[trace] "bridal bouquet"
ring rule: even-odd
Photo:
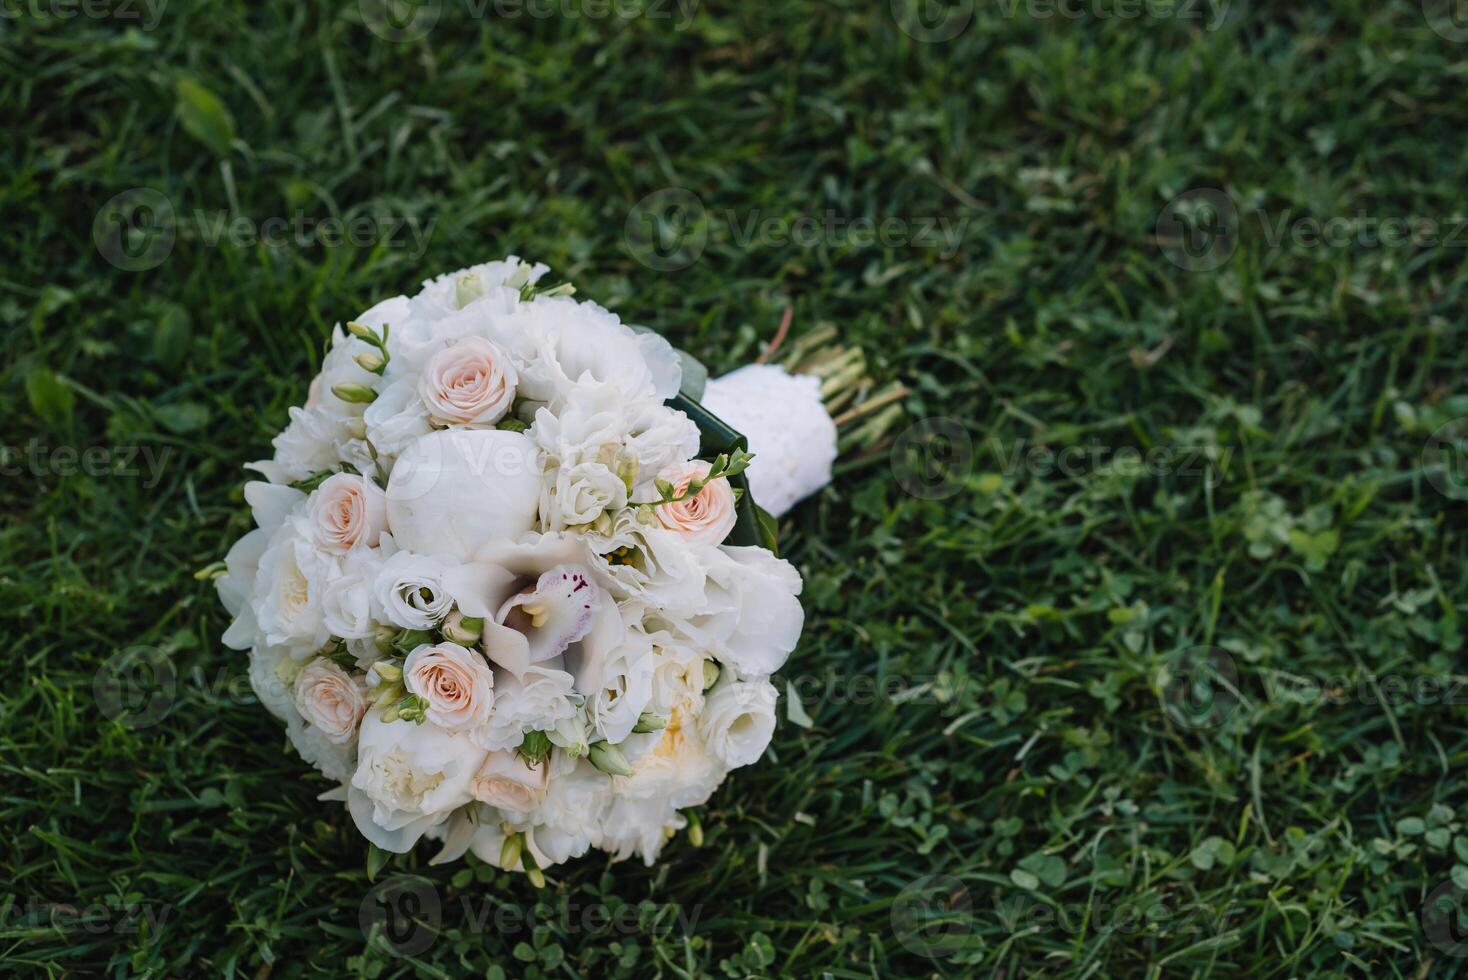
[[[320,373],[274,443],[275,458],[250,465],[265,479],[244,486],[255,524],[212,573],[232,620],[223,642],[249,654],[251,681],[262,703],[283,721],[296,752],[338,786],[322,797],[343,801],[361,834],[382,849],[404,853],[424,836],[442,843],[436,861],[455,860],[468,850],[497,867],[531,873],[597,848],[649,862],[734,768],[759,760],[775,729],[777,692],[769,680],[795,647],[803,623],[800,574],[773,553],[773,519],[755,506],[750,477],[777,513],[829,481],[837,434],[817,378],[759,364],[705,385],[701,367],[654,334],[628,327],[606,309],[573,299],[570,286],[539,287],[545,268],[510,258],[430,280],[417,296],[387,299],[335,332]],[[761,430],[773,456],[752,467],[744,439],[688,395],[700,394]]]

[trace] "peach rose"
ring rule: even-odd
[[[406,690],[427,702],[424,714],[426,720],[449,731],[456,731],[479,727],[488,721],[493,701],[493,675],[487,663],[481,655],[457,644],[446,642],[435,645],[420,645],[409,654],[403,665],[403,680]]]
[[[317,542],[323,550],[337,554],[344,554],[360,546],[375,547],[381,534],[387,529],[386,500],[384,492],[369,480],[355,474],[339,473],[325,480],[312,495],[308,506],[309,518]]]
[[[317,658],[300,671],[295,681],[293,699],[297,709],[304,719],[320,731],[326,739],[336,744],[346,744],[355,737],[357,726],[365,711],[367,703],[365,686],[360,679],[354,678],[336,664],[326,658]]]
[[[543,763],[532,769],[512,750],[497,750],[489,753],[471,782],[470,790],[477,800],[505,811],[521,813],[527,812],[539,805],[546,791],[548,766]]]
[[[735,503],[733,491],[727,479],[721,477],[708,484],[695,496],[673,503],[658,505],[654,510],[662,526],[679,533],[692,542],[718,545],[725,539],[736,523]],[[706,476],[712,465],[706,461],[694,460],[664,471],[659,477],[673,484],[676,496],[684,494],[693,479]]]
[[[458,425],[490,426],[505,416],[513,403],[518,377],[506,354],[497,346],[486,339],[470,336],[446,347],[431,358],[419,377],[418,392],[433,422],[443,426]]]

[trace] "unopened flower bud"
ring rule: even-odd
[[[688,833],[689,843],[696,848],[701,847],[704,842],[704,836],[702,827],[696,812],[692,811],[688,811],[687,815],[688,825]]]
[[[589,760],[595,768],[610,775],[623,776],[629,776],[633,774],[633,770],[625,756],[617,747],[605,741],[599,741],[590,745],[588,756]]]
[[[334,385],[331,389],[332,393],[344,402],[364,404],[374,401],[377,396],[376,392],[364,385],[356,383],[342,383]]]
[[[385,366],[386,362],[379,354],[372,352],[366,352],[361,354],[356,355],[354,359],[358,365],[367,371],[378,374],[381,374]]]
[[[477,274],[467,273],[457,278],[455,285],[455,299],[457,307],[461,309],[484,295],[485,289],[482,281]]]
[[[344,421],[343,426],[348,435],[354,439],[365,439],[367,434],[367,428],[365,420],[359,417],[350,417]]]
[[[377,342],[377,334],[370,328],[363,324],[355,322],[348,322],[345,326],[347,331],[353,336],[359,339],[373,343]]]
[[[587,755],[589,749],[588,736],[584,717],[579,713],[557,722],[553,729],[546,733],[551,742],[562,749],[568,757],[574,759]]]
[[[379,651],[387,651],[398,634],[397,628],[384,624],[376,624],[373,636],[375,645]]]
[[[523,835],[519,833],[512,833],[506,836],[499,855],[499,864],[502,869],[513,870],[520,862],[523,849]]]
[[[721,672],[721,668],[717,662],[711,659],[706,659],[703,664],[703,689],[706,691],[712,687],[718,680]]]
[[[645,734],[663,730],[667,724],[667,719],[659,715],[649,712],[642,712],[632,730],[633,734]]]
[[[464,616],[461,612],[456,610],[447,617],[442,628],[443,637],[448,641],[467,647],[477,643],[482,633],[484,619]]]
[[[385,661],[372,664],[371,671],[383,682],[391,684],[399,682],[402,677],[402,668]]]

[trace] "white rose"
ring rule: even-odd
[[[515,813],[526,813],[538,806],[546,792],[548,766],[544,762],[532,769],[513,751],[500,750],[489,753],[471,782],[471,792],[477,800],[504,811]]]
[[[450,557],[398,551],[387,558],[377,573],[373,589],[378,618],[390,624],[409,629],[431,629],[447,617],[453,606],[453,599],[442,587],[442,576],[454,566]]]
[[[322,601],[323,617],[330,634],[348,640],[365,640],[374,636],[376,623],[373,618],[373,588],[384,561],[379,548],[356,549],[342,559],[336,572],[329,578]]]
[[[586,462],[556,468],[541,493],[540,510],[542,520],[547,530],[558,531],[574,526],[590,524],[606,511],[618,511],[627,505],[627,489],[624,480],[601,462]]]
[[[360,678],[355,678],[327,658],[317,658],[305,666],[297,676],[294,689],[294,703],[301,716],[333,743],[344,744],[354,740],[357,726],[367,706],[365,686]]]
[[[727,682],[717,685],[705,699],[703,711],[699,717],[699,729],[710,752],[731,768],[750,764],[758,760],[771,740],[775,726],[776,691],[768,681],[751,682]]]
[[[450,554],[466,562],[487,546],[514,541],[534,528],[540,493],[540,472],[535,444],[523,434],[509,431],[448,429],[422,436],[409,445],[397,459],[387,489],[388,523],[399,546],[418,553]]]
[[[479,337],[466,337],[440,351],[430,359],[418,379],[417,391],[433,422],[445,426],[491,426],[507,414],[514,400],[517,374],[506,353],[489,341]]]
[[[317,544],[326,551],[342,555],[358,547],[376,547],[380,535],[387,529],[386,500],[383,491],[368,480],[355,474],[338,473],[324,480],[308,499],[307,510]]]
[[[360,724],[357,768],[351,780],[348,802],[351,813],[361,833],[379,847],[399,853],[406,852],[428,828],[446,819],[451,811],[473,800],[468,788],[486,753],[464,735],[453,733],[427,722],[420,724],[404,721],[384,722],[377,711],[369,711]]]
[[[427,721],[453,731],[478,728],[488,722],[494,701],[494,677],[487,663],[478,653],[457,644],[445,642],[435,645],[421,644],[406,657],[402,670],[403,682],[406,689],[426,702],[425,716]]]

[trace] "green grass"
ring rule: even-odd
[[[0,408],[8,454],[0,491],[0,635],[7,653],[0,707],[0,974],[188,976],[1201,976],[1460,975],[1468,950],[1422,928],[1428,893],[1454,878],[1468,886],[1468,692],[1459,617],[1468,606],[1464,503],[1434,487],[1429,435],[1468,411],[1466,48],[1432,30],[1417,3],[1233,4],[1222,27],[1158,17],[1036,17],[983,1],[955,38],[921,44],[900,31],[887,3],[700,4],[691,18],[503,17],[450,0],[425,41],[388,44],[365,28],[355,4],[172,0],[151,23],[28,15],[0,22],[0,215]],[[336,323],[432,274],[513,252],[551,263],[555,276],[724,370],[751,359],[790,305],[798,330],[829,322],[910,387],[908,422],[946,417],[970,440],[931,495],[902,447],[851,456],[835,487],[792,513],[781,532],[806,581],[807,631],[783,678],[799,682],[812,728],[783,721],[768,757],[729,781],[703,813],[703,847],[679,837],[654,869],[590,857],[554,871],[546,891],[484,868],[427,868],[428,848],[371,868],[379,884],[416,874],[442,909],[440,930],[410,959],[367,946],[358,913],[372,898],[367,847],[252,696],[211,586],[191,577],[246,529],[241,463],[264,456]],[[1211,271],[1183,270],[1157,242],[1158,216],[1179,192],[1225,187],[1243,215],[1230,259]],[[177,241],[154,269],[119,270],[94,245],[93,221],[112,196],[145,186],[165,196],[178,219]],[[706,247],[685,269],[649,269],[623,235],[635,203],[672,186],[702,201]],[[431,229],[423,239],[273,247],[216,239],[217,219],[373,216]],[[960,227],[957,250],[821,230],[803,244],[745,231],[762,220],[829,215]],[[136,648],[170,663],[154,725],[110,718],[109,665]],[[1275,235],[1281,218],[1442,221],[1443,243],[1314,242],[1307,229]],[[1177,680],[1190,649],[1209,646],[1229,688],[1204,676],[1192,714]],[[1148,474],[1112,454],[1157,447],[1179,454]]]

